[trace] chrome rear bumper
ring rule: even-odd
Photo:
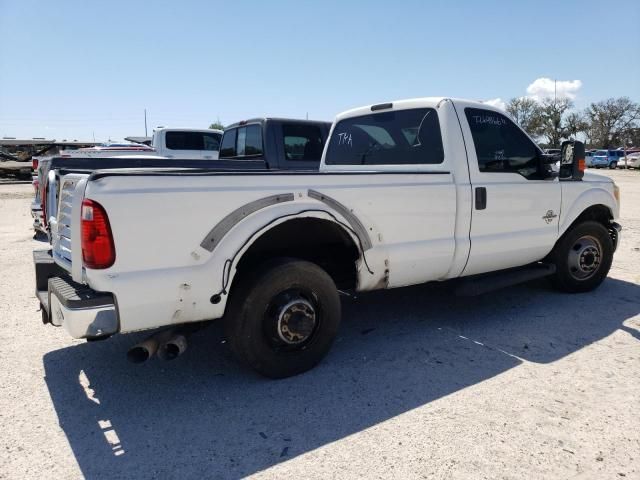
[[[62,327],[74,338],[81,338],[94,339],[107,337],[119,331],[119,319],[115,299],[111,293],[105,292],[98,292],[85,285],[74,282],[66,271],[55,264],[51,255],[51,251],[42,250],[33,252],[34,262],[36,273],[36,295],[40,302],[43,313],[43,322]]]

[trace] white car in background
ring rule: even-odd
[[[640,169],[640,152],[636,152],[627,155],[626,157],[621,157],[616,167],[624,169],[627,168],[631,168]]]

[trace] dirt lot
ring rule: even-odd
[[[0,478],[235,478],[252,475],[258,478],[640,478],[640,171],[602,172],[615,178],[621,188],[623,236],[609,279],[594,293],[574,296],[555,293],[543,282],[510,288],[485,297],[461,300],[451,296],[444,285],[413,287],[345,300],[343,330],[327,360],[310,373],[282,381],[267,381],[236,365],[225,348],[217,325],[194,336],[187,353],[171,364],[155,360],[141,366],[126,363],[125,350],[141,336],[127,335],[96,343],[70,340],[63,330],[42,325],[33,292],[31,250],[46,245],[32,239],[28,208],[32,194],[31,185],[0,185]]]

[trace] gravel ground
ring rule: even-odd
[[[155,360],[139,366],[126,363],[125,352],[141,335],[125,335],[94,343],[70,340],[63,330],[42,325],[35,298],[31,249],[46,245],[31,238],[29,209],[31,185],[0,185],[0,435],[0,478],[235,478],[253,475],[257,478],[539,478],[640,478],[640,172],[625,171],[606,172],[621,186],[623,237],[609,277],[595,293],[571,296],[554,292],[543,282],[514,287],[478,298],[460,300],[450,296],[446,285],[422,286],[370,294],[344,301],[344,325],[331,354],[318,368],[304,375],[281,381],[267,381],[237,366],[227,352],[217,325],[195,335],[186,354],[170,364]]]

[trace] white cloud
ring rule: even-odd
[[[506,110],[506,103],[500,98],[496,98],[492,99],[483,101],[485,104],[498,108],[502,110]]]
[[[572,100],[575,98],[578,91],[582,86],[582,81],[580,80],[567,81],[559,80],[555,81],[549,78],[541,77],[532,82],[527,88],[527,92],[530,97],[538,101],[540,101],[546,98],[553,98],[554,94],[559,98],[567,98]]]

